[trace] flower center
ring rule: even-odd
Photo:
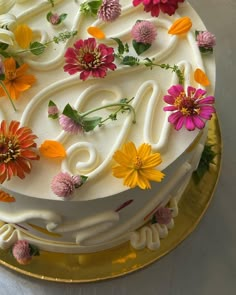
[[[192,97],[188,96],[187,97],[183,91],[176,99],[174,104],[178,109],[184,116],[187,116],[199,114],[200,109],[198,108],[196,103],[194,99]]]
[[[16,71],[7,71],[6,74],[7,79],[10,80],[14,80],[16,77]]]
[[[142,166],[142,161],[140,157],[136,156],[136,161],[134,163],[134,168],[135,170],[139,170]]]
[[[81,66],[85,69],[94,69],[100,66],[101,64],[101,56],[100,52],[96,50],[92,52],[83,50],[80,54],[81,54],[79,58],[79,62]]]
[[[13,160],[17,160],[16,159],[20,154],[20,148],[18,142],[9,138],[1,137],[0,138],[0,163],[7,163]]]
[[[86,64],[90,63],[94,61],[94,55],[93,54],[88,52],[89,53],[85,53],[83,57],[83,60],[86,62],[84,63],[88,63]]]

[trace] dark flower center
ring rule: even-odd
[[[17,159],[17,158],[20,154],[20,147],[17,140],[9,138],[1,137],[0,138],[0,163],[7,163],[13,160],[13,161]]]
[[[185,95],[185,93],[181,93],[176,99],[174,104],[178,109],[184,116],[190,116],[194,115],[199,114],[200,109],[199,108],[196,102],[192,97],[188,96]]]
[[[84,51],[80,52],[79,61],[80,65],[85,69],[94,69],[98,68],[101,64],[101,55],[100,51],[95,49],[93,52],[91,52],[87,49],[88,50],[82,50]]]
[[[85,62],[86,63],[90,63],[94,61],[94,55],[90,53],[85,53],[83,57],[83,59]]]

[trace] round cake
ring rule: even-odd
[[[199,17],[187,1],[140,1],[109,0],[81,1],[14,0],[10,1],[0,1],[0,112],[0,221],[0,248],[7,249],[25,243],[43,250],[68,253],[89,253],[111,248],[130,240],[132,246],[138,249],[147,247],[153,250],[160,246],[160,241],[174,225],[174,218],[178,213],[178,203],[193,173],[197,169],[207,137],[207,122],[215,111],[214,104],[215,63],[212,53],[216,37],[207,31]]]

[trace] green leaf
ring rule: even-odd
[[[31,53],[35,55],[39,55],[43,53],[46,47],[45,45],[41,43],[36,41],[36,42],[31,43],[30,45],[30,49]]]
[[[5,50],[10,46],[8,44],[0,42],[0,50]]]
[[[152,224],[156,224],[157,222],[157,220],[155,214],[152,216],[151,223]]]
[[[112,40],[114,40],[118,45],[118,53],[121,55],[123,55],[125,51],[125,46],[122,41],[118,38],[112,38]]]
[[[1,55],[5,58],[11,57],[11,56],[8,52],[1,50],[0,51],[0,55]]]
[[[39,248],[37,246],[30,244],[29,245],[30,251],[30,255],[33,256],[39,256],[40,255]]]
[[[50,21],[50,19],[52,15],[53,15],[51,11],[47,13],[46,18],[49,23]]]
[[[211,48],[199,47],[200,52],[204,54],[211,53],[213,53],[213,48]]]
[[[93,14],[97,14],[98,11],[102,3],[102,1],[100,0],[96,1],[94,1],[88,2],[88,5],[92,13]]]
[[[70,104],[67,104],[64,109],[62,113],[64,115],[70,118],[74,121],[78,123],[82,122],[81,121],[81,117],[80,117],[78,112],[71,107]]]
[[[5,75],[4,74],[0,74],[0,80],[3,81],[5,80]]]
[[[99,126],[102,120],[102,117],[96,116],[94,117],[86,117],[82,118],[82,119],[81,123],[85,132],[88,132],[95,129],[98,125]]]
[[[135,50],[138,55],[140,55],[151,47],[151,44],[146,44],[133,40],[132,43]]]
[[[59,20],[59,24],[65,20],[67,16],[67,15],[65,12],[63,15],[62,13],[59,17],[60,21]]]
[[[48,107],[53,106],[57,106],[51,99],[48,104]]]
[[[133,66],[135,65],[139,65],[139,59],[135,57],[131,56],[125,56],[122,61],[122,64],[125,65]]]

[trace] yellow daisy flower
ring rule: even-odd
[[[150,181],[154,181],[159,182],[163,179],[164,175],[161,171],[156,170],[155,167],[162,162],[161,157],[159,153],[152,153],[151,144],[143,143],[137,150],[133,142],[129,142],[123,146],[122,150],[119,150],[114,153],[113,158],[119,165],[112,167],[113,175],[118,178],[124,178],[124,185],[133,188],[138,186],[142,189],[151,189]]]

